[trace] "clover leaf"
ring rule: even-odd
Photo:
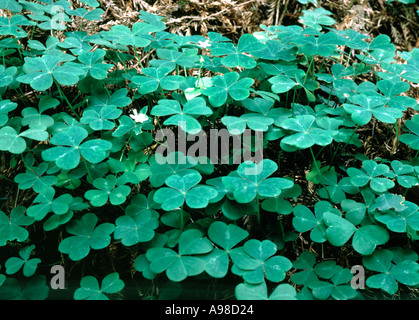
[[[4,66],[0,66],[0,88],[4,88],[8,86],[12,83],[17,72],[17,68],[15,67],[11,67],[5,68]],[[9,102],[10,104],[10,100],[6,100],[8,101],[3,102],[3,104]]]
[[[193,68],[199,62],[198,51],[197,49],[187,49],[181,53],[177,50],[168,49],[162,48],[156,49],[157,55],[160,59],[170,61],[179,66],[183,68]]]
[[[100,287],[98,280],[93,276],[89,276],[83,277],[80,283],[80,287],[74,293],[74,300],[109,300],[107,294],[114,294],[120,291],[125,287],[125,283],[119,278],[119,274],[116,272],[107,275],[103,278]]]
[[[25,16],[21,15],[13,15],[9,18],[3,17],[0,20],[0,35],[12,35],[18,38],[20,38],[27,37],[27,33],[21,28],[18,26],[32,26],[37,24],[33,21],[28,20]],[[14,9],[17,9],[17,6],[13,6]]]
[[[394,175],[390,174],[386,175],[391,178],[396,178],[397,181],[399,185],[406,188],[410,188],[418,184],[419,184],[419,181],[417,177],[412,175],[413,173],[414,175],[414,167],[411,165],[402,162],[398,160],[393,160],[391,163],[391,168],[393,169]]]
[[[321,280],[311,282],[307,285],[312,291],[313,296],[317,299],[324,300],[328,299],[330,296],[337,300],[346,300],[354,298],[357,294],[356,290],[348,283],[353,279],[353,275],[349,269],[344,268],[340,266],[335,266],[334,274],[332,278],[331,277],[331,282],[327,281],[319,281]]]
[[[362,162],[363,170],[351,167],[346,170],[351,180],[352,184],[358,187],[363,187],[369,183],[371,189],[378,193],[382,193],[394,187],[396,185],[393,181],[386,178],[382,178],[379,176],[384,176],[391,170],[388,166],[384,164],[378,164],[372,160],[366,160]]]
[[[357,225],[361,223],[365,216],[367,209],[367,205],[361,202],[357,202],[351,199],[346,199],[341,202],[341,207],[344,212],[345,210],[345,218],[349,221],[355,225]]]
[[[89,200],[94,207],[100,207],[106,204],[108,199],[112,205],[118,205],[124,203],[131,190],[129,186],[124,185],[116,187],[117,183],[117,178],[113,175],[107,175],[106,178],[98,178],[93,181],[93,186],[97,188],[86,191],[85,198]]]
[[[408,108],[413,108],[418,104],[414,98],[407,96],[402,96],[401,94],[409,90],[411,86],[407,82],[391,80],[382,80],[377,82],[377,86],[382,93],[386,96],[387,100],[387,105],[391,108],[397,108],[404,111]]]
[[[134,76],[131,80],[133,84],[132,86],[138,87],[138,89],[141,94],[145,94],[150,93],[156,91],[160,87],[165,90],[175,90],[179,88],[180,84],[184,79],[183,77],[175,75],[169,75],[173,70],[173,68],[169,66],[161,66],[157,68],[152,67],[148,68],[143,68],[142,72],[145,76]]]
[[[23,109],[21,114],[23,118],[21,122],[22,126],[24,126],[28,125],[30,129],[36,129],[41,128],[43,129],[51,127],[54,125],[54,120],[51,116],[42,114],[42,112],[37,110],[36,109],[31,107],[28,107]],[[40,102],[39,107],[41,110],[42,105]]]
[[[297,86],[297,82],[285,75],[281,74],[273,77],[269,78],[269,81],[272,85],[271,90],[272,88],[272,92],[277,93],[284,93],[290,90],[296,86]]]
[[[23,266],[23,274],[25,277],[29,277],[33,276],[36,271],[38,264],[42,261],[38,258],[30,259],[30,255],[35,247],[35,245],[30,245],[32,246],[25,247],[20,250],[19,253],[20,258],[16,257],[12,257],[8,259],[5,263],[6,271],[7,274],[14,274],[20,270]]]
[[[333,136],[337,134],[337,131],[333,130],[325,130],[318,127],[315,123],[315,117],[312,115],[299,115],[294,118],[290,118],[283,121],[281,125],[281,128],[295,132],[289,135],[282,139],[281,143],[302,149],[311,148],[314,144],[324,146],[330,144],[333,140]]]
[[[239,39],[237,47],[229,42],[221,42],[216,44],[215,48],[211,50],[211,53],[216,56],[227,55],[221,59],[221,63],[225,66],[231,68],[238,67],[242,67],[248,69],[253,69],[256,65],[255,60],[247,55],[265,48],[265,45],[261,42],[254,36],[249,34],[244,34]]]
[[[394,256],[393,252],[387,249],[381,249],[368,256],[363,257],[363,264],[367,269],[378,272],[378,273],[367,278],[366,283],[367,287],[381,289],[390,294],[395,294],[398,289],[398,282],[410,286],[414,286],[419,284],[419,264],[415,261],[408,259],[393,263]]]
[[[22,10],[22,6],[19,5],[17,1],[13,0],[6,0],[1,2],[0,7],[2,9],[7,9],[14,13],[17,13],[21,11]]]
[[[249,284],[245,282],[240,284],[236,286],[235,291],[235,295],[238,300],[297,300],[297,293],[294,287],[288,284],[279,284],[271,293],[268,298],[268,289],[265,281],[255,285]]]
[[[215,248],[207,255],[203,257],[204,261],[206,262],[205,271],[214,278],[223,278],[227,274],[229,266],[229,254],[231,249],[247,237],[249,233],[241,228],[233,224],[226,225],[226,223],[219,221],[215,221],[210,226],[208,230],[208,236],[211,241],[223,249]]]
[[[161,208],[160,204],[154,202],[153,197],[155,191],[151,191],[147,196],[147,197],[143,194],[138,194],[134,196],[131,200],[130,204],[126,207],[126,212],[125,210],[126,215],[130,216],[134,218],[139,214],[141,214],[145,212],[149,212],[152,216],[156,216],[159,214],[156,210]]]
[[[132,99],[127,96],[128,90],[127,88],[122,88],[115,91],[110,95],[105,91],[100,91],[91,96],[88,97],[88,101],[89,109],[94,109],[99,110],[103,107],[108,106],[115,106],[119,108],[126,107],[132,103]]]
[[[158,154],[154,157],[149,160],[150,166],[150,182],[152,186],[156,188],[161,186],[166,182],[164,181],[174,173],[183,175],[184,173],[192,171],[193,167],[197,166],[198,162],[194,158],[190,156],[186,156],[180,151],[176,152],[171,152],[165,157]]]
[[[337,45],[343,45],[344,41],[335,34],[333,33],[324,33],[326,34],[321,34],[317,37],[313,36],[310,36],[303,38],[299,41],[297,43],[301,45],[300,51],[306,55],[306,56],[311,57],[318,55],[319,56],[327,57],[333,55],[333,54],[337,48]]]
[[[301,20],[301,23],[307,26],[315,29],[319,32],[322,28],[322,26],[329,26],[335,24],[336,21],[332,18],[328,16],[332,15],[332,13],[331,12],[320,7],[321,8],[316,8],[313,10],[303,10],[303,15],[300,20]]]
[[[156,191],[153,197],[154,201],[161,204],[163,210],[168,211],[178,208],[185,203],[191,208],[204,208],[209,204],[209,200],[217,196],[217,191],[210,186],[202,185],[198,185],[202,178],[202,177],[197,171],[192,171],[181,175],[173,174],[164,181],[168,187],[161,188]]]
[[[288,201],[283,198],[296,198],[302,194],[302,188],[296,184],[292,187],[287,189],[282,190],[279,196],[272,198],[265,199],[262,203],[262,208],[267,211],[287,215],[292,212],[294,208],[292,204]]]
[[[21,173],[16,175],[14,179],[15,182],[18,183],[19,189],[24,190],[31,188],[38,193],[43,193],[46,189],[50,188],[58,182],[58,178],[53,175],[47,175],[43,176],[48,169],[48,165],[46,162],[42,162],[37,168],[27,168],[25,173]]]
[[[42,152],[42,158],[46,161],[55,161],[55,164],[60,168],[64,170],[70,170],[75,168],[79,165],[81,156],[91,163],[97,164],[103,160],[108,156],[108,151],[112,148],[112,143],[106,140],[98,139],[89,140],[82,143],[82,141],[88,137],[88,133],[87,130],[79,126],[71,126],[66,130],[59,132],[50,139],[51,144],[58,146],[47,149]]]
[[[315,274],[314,266],[316,262],[316,258],[315,254],[309,251],[303,251],[293,263],[293,268],[299,270],[303,270],[294,273],[290,278],[291,282],[292,282],[298,285],[306,285],[310,283],[319,279],[316,273]]]
[[[155,234],[155,230],[159,225],[158,219],[149,211],[143,211],[137,214],[133,217],[126,215],[117,218],[115,222],[116,228],[115,227],[114,238],[117,239],[121,239],[121,243],[126,246],[131,246],[140,242],[146,242],[152,240]]]
[[[212,78],[212,82],[213,86],[206,88],[201,92],[205,95],[208,96],[210,104],[215,107],[220,107],[226,102],[229,97],[237,101],[243,100],[249,97],[250,93],[249,88],[254,84],[254,80],[250,78],[244,78],[240,79],[240,75],[236,72],[230,72],[223,75],[217,75]]]
[[[232,272],[241,276],[248,284],[257,284],[262,282],[265,278],[273,282],[279,282],[284,280],[287,271],[291,269],[292,263],[286,257],[280,256],[273,256],[277,253],[277,248],[275,244],[269,240],[260,241],[255,239],[250,239],[243,246],[230,250],[230,255],[234,265]]]
[[[345,177],[337,181],[337,173],[334,171],[327,171],[321,174],[324,187],[318,190],[319,196],[326,199],[331,198],[329,199],[335,203],[343,202],[346,198],[346,193],[351,194],[356,194],[359,192],[359,188],[353,185],[349,177]]]
[[[49,291],[49,287],[47,284],[47,280],[46,276],[42,275],[37,276],[33,277],[26,283],[21,283],[15,278],[8,277],[0,288],[0,299],[5,300],[44,300],[48,297]]]
[[[31,217],[25,215],[26,208],[22,206],[18,206],[13,209],[8,217],[4,212],[0,211],[0,246],[6,245],[7,241],[12,241],[17,240],[18,242],[22,242],[28,239],[30,233],[23,227],[33,224],[35,220]]]
[[[82,63],[87,66],[87,71],[90,76],[95,79],[102,80],[106,78],[108,70],[112,67],[112,64],[106,64],[102,63],[103,58],[106,54],[106,51],[102,49],[97,49],[92,52],[90,51],[82,53],[78,56],[78,60]]]
[[[283,178],[274,177],[272,178],[267,178],[271,175],[278,169],[278,165],[273,161],[269,159],[265,159],[256,164],[250,161],[246,161],[240,164],[236,172],[238,175],[230,175],[222,178],[223,184],[233,192],[234,198],[238,203],[250,203],[256,196],[265,197],[275,197],[279,195],[283,189],[291,188],[294,184],[293,181]]]
[[[26,57],[24,67],[23,65],[23,70],[26,74],[21,75],[17,77],[17,81],[29,84],[34,90],[43,91],[49,89],[52,85],[55,79],[59,84],[68,86],[73,85],[79,82],[79,77],[84,73],[82,69],[73,65],[72,66],[64,64],[60,65],[62,61],[60,57],[52,55],[45,55],[41,57]]]
[[[310,236],[311,240],[315,242],[322,243],[327,240],[326,233],[326,226],[323,218],[325,213],[330,213],[336,215],[340,215],[340,211],[336,209],[327,201],[320,201],[315,204],[314,209],[315,214],[308,208],[304,205],[299,205],[295,206],[293,211],[294,217],[292,223],[295,229],[299,232],[305,232],[310,231]]]
[[[227,126],[227,129],[231,134],[236,135],[241,134],[245,131],[246,127],[254,131],[264,131],[264,132],[268,131],[270,125],[274,123],[274,119],[269,117],[260,115],[256,113],[248,113],[240,116],[241,117],[231,116],[223,116],[221,120],[223,124]]]
[[[382,212],[378,212],[374,214],[374,218],[378,221],[385,224],[390,231],[397,232],[406,232],[409,230],[419,231],[419,206],[412,202],[408,201],[404,201],[403,204],[405,208],[404,210],[390,210]]]
[[[33,205],[27,209],[27,215],[34,218],[35,220],[39,221],[45,218],[48,213],[52,212],[58,215],[62,215],[67,213],[74,198],[69,194],[63,194],[54,199],[56,191],[52,188],[46,188],[44,192],[37,195],[33,201]]]
[[[89,124],[90,128],[97,131],[100,130],[110,130],[114,128],[116,124],[112,121],[118,118],[123,112],[115,106],[104,106],[100,111],[92,110],[85,110],[83,113],[83,117],[79,120],[83,124]]]
[[[402,117],[402,111],[399,109],[394,107],[386,106],[385,105],[387,101],[382,95],[372,92],[367,93],[369,94],[360,94],[354,95],[350,97],[351,102],[356,104],[343,104],[344,110],[351,114],[351,119],[358,125],[364,125],[368,123],[371,119],[372,115],[382,122],[391,124],[395,123],[397,119]]]
[[[97,226],[98,220],[97,216],[92,213],[87,213],[80,218],[82,219],[74,219],[69,222],[66,227],[67,232],[74,235],[66,238],[59,243],[59,251],[65,254],[68,254],[70,259],[74,261],[78,261],[86,257],[92,249],[98,250],[107,247],[110,243],[111,239],[110,234],[114,233],[115,227],[112,223],[103,223]]]
[[[354,250],[364,255],[372,254],[378,245],[384,245],[389,239],[389,234],[387,230],[378,225],[367,225],[356,228],[354,224],[342,217],[326,212],[323,216],[324,223],[327,227],[326,232],[327,239],[333,246],[343,246],[353,235],[352,244]]]
[[[384,193],[377,198],[372,199],[366,203],[369,207],[369,211],[374,213],[377,210],[383,212],[390,211],[388,210],[393,210],[397,212],[399,212],[407,209],[407,206],[405,204],[405,200],[402,195],[395,194],[389,193]]]
[[[25,139],[23,139],[20,133],[19,135],[15,129],[9,126],[6,126],[0,129],[0,150],[3,151],[8,151],[11,153],[16,154],[20,154],[24,152],[27,147]],[[44,132],[46,131],[41,130]],[[41,137],[44,138],[46,137]]]
[[[406,121],[405,124],[406,127],[409,131],[409,133],[405,133],[400,136],[400,141],[410,146],[410,148],[414,149],[415,150],[419,150],[419,117],[418,115],[414,115],[411,119]]]
[[[116,44],[126,45],[133,46],[137,48],[145,47],[150,44],[150,40],[145,36],[149,33],[154,32],[161,31],[161,28],[152,25],[147,23],[141,22],[137,22],[133,24],[131,30],[129,27],[122,25],[116,25],[112,26],[111,30],[104,34],[104,39],[111,41]]]
[[[102,9],[98,8],[96,8],[92,10],[88,10],[84,8],[78,8],[75,10],[70,10],[66,11],[67,14],[76,16],[80,17],[89,21],[100,20],[101,20],[101,16],[102,16],[104,12]]]
[[[183,108],[181,108],[179,101],[166,99],[159,100],[158,105],[154,106],[152,110],[151,109],[151,114],[157,116],[171,116],[163,122],[166,125],[175,125],[180,127],[184,131],[188,133],[195,134],[201,131],[202,127],[198,121],[195,117],[201,115],[205,115],[207,116],[212,114],[212,110],[206,106],[206,103],[204,99],[200,97],[197,97],[191,100],[190,100],[184,104]]]
[[[17,103],[11,102],[11,101],[7,99],[5,100],[0,101],[0,126],[4,126],[8,121],[9,120],[8,113],[12,111],[17,108]]]
[[[158,248],[154,247],[147,250],[146,257],[150,262],[150,268],[152,272],[159,273],[165,271],[167,276],[171,281],[178,282],[182,281],[189,276],[195,276],[201,274],[205,269],[205,262],[199,255],[205,254],[213,250],[213,245],[210,240],[204,238],[202,232],[196,229],[191,229],[181,233],[179,239],[178,252],[168,248]]]

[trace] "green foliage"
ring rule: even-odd
[[[12,257],[7,260],[5,264],[7,274],[13,274],[19,271],[23,266],[23,272],[24,276],[29,277],[33,276],[36,273],[37,265],[42,261],[38,258],[30,259],[31,252],[35,247],[35,245],[31,245],[20,250],[19,253],[20,258]]]
[[[187,296],[187,283],[217,290],[226,283],[229,297],[240,299],[287,299],[344,300],[364,298],[363,291],[351,287],[352,265],[364,265],[368,292],[394,295],[419,285],[419,269],[416,243],[419,239],[419,203],[408,195],[418,186],[419,115],[406,116],[419,110],[415,98],[409,97],[410,83],[419,83],[418,50],[398,52],[386,34],[373,39],[354,30],[333,30],[335,22],[331,12],[317,6],[317,1],[298,1],[305,6],[316,5],[315,10],[304,9],[297,26],[264,26],[257,32],[240,36],[237,45],[219,33],[208,32],[208,37],[174,35],[165,31],[164,18],[141,10],[134,25],[113,25],[110,30],[94,33],[94,24],[104,13],[96,0],[81,1],[79,9],[64,1],[0,1],[0,8],[11,14],[0,18],[0,151],[6,168],[2,173],[0,236],[5,274],[0,275],[0,299],[47,299],[50,292],[42,265],[63,264],[81,284],[71,295],[76,300],[122,299],[131,280],[148,299],[165,297],[163,288]],[[391,140],[396,148],[391,155],[377,152],[388,147]],[[222,141],[215,147],[209,136]],[[240,147],[229,148],[239,140]]]
[[[100,287],[96,278],[92,276],[87,276],[83,278],[80,283],[80,287],[74,293],[74,300],[109,300],[107,294],[114,294],[120,291],[124,288],[125,284],[119,277],[119,273],[112,273],[103,278]]]

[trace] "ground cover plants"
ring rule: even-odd
[[[8,1],[0,1],[5,16],[0,17],[0,147],[3,165],[0,222],[0,299],[162,299],[199,297],[203,299],[355,299],[411,297],[419,284],[419,268],[416,242],[419,238],[419,204],[416,192],[419,181],[419,107],[415,99],[407,95],[411,85],[419,83],[419,50],[399,52],[386,34],[372,38],[353,29],[336,30],[331,12],[320,7],[303,11],[298,25],[264,26],[256,33],[242,35],[236,44],[220,33],[184,36],[167,32],[163,17],[142,11],[134,25],[115,24],[109,31],[95,31],[95,23],[104,13],[95,0],[86,0],[76,9],[67,1]],[[52,289],[51,269],[59,265],[65,273],[65,289]],[[212,144],[203,141],[212,131],[228,137],[227,143],[211,150]],[[386,144],[386,157],[365,150],[373,138]],[[354,287],[352,267],[361,266],[365,276]],[[79,30],[67,30],[67,22],[78,21]]]

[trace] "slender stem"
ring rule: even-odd
[[[141,61],[138,56],[137,51],[137,50],[136,46],[133,46],[134,52],[134,54],[137,60],[140,65],[141,69],[144,68]]]
[[[30,107],[30,102],[29,100],[25,95],[20,87],[17,88],[19,89],[14,89],[14,90],[21,98],[26,105]]]
[[[181,209],[180,220],[181,226],[181,230],[185,229],[184,228],[184,212],[183,205],[182,203]]]
[[[281,215],[279,215],[279,219],[280,231],[282,240],[285,242],[285,236],[284,227],[282,222]]]
[[[294,90],[293,95],[292,110],[292,114],[293,118],[295,116],[294,111],[294,106],[296,95],[296,89],[292,89]]]
[[[21,60],[23,61],[24,59],[21,51],[19,47],[19,44],[17,38],[15,38],[15,42],[17,50]]]
[[[17,207],[17,202],[19,197],[19,193],[20,189],[18,187],[17,189],[17,193],[15,199],[14,208]]]
[[[363,63],[366,56],[366,54],[364,54],[362,59],[356,70],[355,74],[354,75],[354,81],[358,75],[358,73],[362,65],[362,63]]]
[[[310,147],[310,151],[312,156],[315,167],[317,172],[319,173],[320,181],[323,187],[326,191],[328,195],[329,199],[331,199],[330,193],[329,192],[324,183],[322,175],[320,171],[320,169],[317,163],[314,153],[312,149],[312,147]]]
[[[261,221],[260,214],[260,205],[259,200],[259,196],[257,193],[256,197],[257,211],[257,218],[259,225]]]
[[[104,80],[100,80],[102,84],[108,95],[109,97],[111,94],[108,89],[106,83],[105,84]]]
[[[30,166],[25,162],[23,154],[21,154],[21,157],[22,161],[26,168],[30,170],[31,171],[40,178],[41,176]]]
[[[396,142],[396,153],[399,146],[399,134],[397,121],[398,121],[397,119],[395,123],[396,139],[397,139]]]
[[[305,84],[308,77],[308,74],[311,73],[311,68],[312,64],[314,61],[314,56],[310,61],[308,66],[307,69],[307,73],[305,75],[303,85]]]
[[[159,121],[158,117],[155,117],[155,118],[157,121],[159,127],[162,133],[164,132]],[[163,133],[163,137],[165,144],[167,142],[166,139],[165,135]]]
[[[347,59],[345,68],[348,68],[351,54],[352,54],[354,50],[353,47],[348,55],[348,58]]]
[[[14,183],[14,181],[8,178],[3,175],[0,174],[0,178],[8,181]]]
[[[131,139],[133,135],[133,131],[131,131],[131,133],[126,143],[125,144],[123,149],[121,153],[120,160],[121,162],[124,155],[125,150]]]
[[[166,98],[163,88],[159,85],[159,90],[162,97],[164,100]]]
[[[75,114],[78,119],[79,121],[80,119],[80,117],[76,112],[74,108],[68,99],[66,95],[65,95],[57,81],[54,79],[53,78],[54,83],[55,83],[58,90],[61,98],[65,100],[74,114]]]
[[[345,144],[343,148],[342,148],[340,152],[342,153],[345,149],[356,132],[359,126],[360,125],[357,125],[353,132],[352,133],[352,134]],[[332,157],[331,162],[330,168],[332,167],[335,157],[339,148],[340,147],[337,147]]]
[[[87,171],[88,175],[92,182],[93,182],[93,178],[88,167],[86,160],[82,157],[81,157]]]
[[[80,96],[81,92],[78,92],[77,96],[72,100],[71,104],[73,105],[77,98]]]

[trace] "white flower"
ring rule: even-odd
[[[133,112],[134,113],[129,116],[133,119],[134,119],[135,122],[140,122],[142,123],[148,120],[149,118],[146,114],[140,113],[138,114],[137,110],[135,109],[134,108]]]
[[[211,46],[210,41],[208,40],[204,41],[205,42],[201,41],[198,41],[198,46],[200,46],[200,47],[205,49]]]

